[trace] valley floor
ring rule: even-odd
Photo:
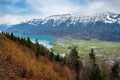
[[[96,54],[98,55],[96,56],[101,56],[102,58],[105,57],[105,58],[108,57],[116,56],[120,55],[120,43],[118,42],[113,42],[101,41],[93,39],[94,40],[86,40],[76,39],[69,37],[65,37],[61,38],[58,38],[55,43],[55,47],[54,45],[53,49],[55,52],[56,53],[62,54],[69,53],[70,49],[70,47],[77,46],[77,49],[79,53],[79,56],[82,57],[89,54],[89,53],[92,47],[93,49],[94,47],[95,53]]]

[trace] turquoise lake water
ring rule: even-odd
[[[52,44],[55,42],[55,38],[51,36],[47,36],[39,35],[33,35],[19,34],[17,33],[13,35],[16,35],[14,36],[26,38],[29,37],[32,42],[34,43],[36,39],[38,40],[39,44],[41,44],[50,49],[51,48],[55,45]]]

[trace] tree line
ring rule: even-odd
[[[40,45],[37,38],[35,41],[35,43],[32,42],[29,37],[25,38],[21,37],[20,39],[20,37],[16,37],[13,33],[9,33],[1,32],[0,35],[3,35],[11,40],[15,42],[19,42],[18,43],[23,45],[27,47],[32,50],[35,54],[36,58],[39,58],[40,56],[44,56],[48,58],[49,60],[54,61],[62,61],[62,58],[60,58],[59,54],[57,54],[55,55],[54,51],[52,49],[50,50],[45,47],[41,44]]]

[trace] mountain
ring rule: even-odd
[[[3,24],[1,24],[0,27],[0,32],[6,30],[7,29],[7,25]]]
[[[120,36],[119,38],[120,32],[120,14],[115,13],[111,13],[107,12],[108,13],[100,13],[98,14],[85,16],[85,15],[72,14],[56,15],[51,16],[39,19],[35,19],[25,22],[15,25],[14,25],[6,30],[8,32],[20,33],[27,34],[31,34],[46,35],[50,35],[59,37],[68,36],[68,35],[73,37],[76,38],[90,39],[93,38],[101,40],[112,41],[120,41]]]

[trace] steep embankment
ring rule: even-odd
[[[66,67],[60,67],[60,65],[56,63],[56,64],[43,57],[40,58],[40,60],[37,60],[32,51],[26,47],[16,42],[14,42],[10,40],[3,35],[0,35],[0,80],[24,80],[22,79],[27,80],[72,80],[72,74],[68,68]]]

